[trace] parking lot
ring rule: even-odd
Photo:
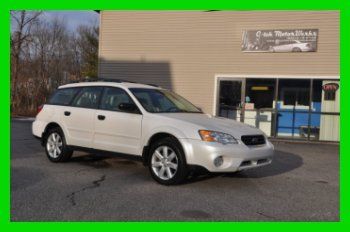
[[[31,134],[31,121],[14,119],[11,123],[11,221],[18,221],[169,221],[325,221],[339,221],[339,145],[325,144],[289,143],[281,142],[275,143],[276,154],[272,165],[250,170],[237,174],[203,174],[191,178],[184,184],[177,186],[160,186],[150,176],[148,170],[140,162],[114,157],[103,157],[80,152],[75,152],[71,162],[56,164],[49,162],[38,140],[34,139]]]

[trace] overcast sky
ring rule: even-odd
[[[45,20],[49,21],[55,18],[62,19],[63,19],[69,29],[73,31],[80,25],[95,24],[93,23],[99,24],[99,14],[92,10],[86,10],[84,11],[43,11],[42,15],[40,17],[41,20],[45,21]],[[13,26],[10,31],[14,30]],[[12,25],[12,20],[11,23]]]
[[[88,11],[44,11],[42,16],[40,17],[44,20],[46,19],[48,20],[53,19],[56,17],[64,19],[67,25],[70,30],[75,30],[79,25],[84,24],[88,24],[99,23],[99,14],[94,11],[90,10]]]

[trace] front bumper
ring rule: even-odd
[[[230,144],[224,145],[219,143],[209,142],[205,142],[200,140],[188,139],[179,139],[182,145],[186,156],[187,163],[190,165],[199,165],[211,172],[233,172],[267,165],[271,163],[274,152],[274,146],[266,139],[266,144],[255,146],[246,146],[242,141],[238,140],[239,144]],[[214,160],[220,156],[223,158],[223,163],[218,167],[214,165]]]

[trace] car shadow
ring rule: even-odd
[[[196,182],[199,182],[218,177],[231,178],[262,178],[279,175],[285,173],[292,171],[298,168],[303,165],[303,159],[299,155],[292,153],[279,150],[276,150],[274,155],[273,162],[269,165],[256,168],[233,173],[209,173],[206,169],[202,168],[197,168],[191,171],[187,180],[182,184],[188,184]],[[119,157],[108,155],[97,154],[89,153],[80,153],[80,154],[71,158],[70,162],[78,163],[82,165],[100,169],[106,168],[110,168],[116,162],[124,164],[134,164],[138,163],[137,160],[132,159],[123,157]],[[106,161],[111,158],[113,158],[113,162],[108,162]]]
[[[78,163],[81,165],[87,166],[100,169],[101,168],[109,168],[110,166],[110,165],[107,161],[106,163],[106,159],[110,158],[110,157],[102,155],[97,155],[90,153],[81,153],[77,156],[73,156],[70,160],[69,162],[74,163]]]
[[[197,170],[189,176],[188,181],[184,184],[202,181],[218,177],[233,178],[261,178],[278,175],[292,171],[302,166],[303,165],[303,161],[302,157],[296,154],[279,150],[276,150],[272,163],[270,165],[264,166],[258,168],[250,169],[238,172],[230,173],[211,173],[203,169]]]
[[[122,166],[128,166],[132,165],[136,166],[142,163],[141,161],[142,161],[140,157],[135,157],[137,156],[118,154],[119,155],[114,154],[102,153],[84,152],[78,151],[78,152],[74,154],[72,158],[70,160],[71,163],[75,163],[81,165],[90,167],[98,169],[109,168],[119,168]]]

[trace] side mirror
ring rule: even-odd
[[[124,112],[133,113],[138,113],[138,109],[136,105],[132,103],[120,103],[118,107],[119,110]]]

